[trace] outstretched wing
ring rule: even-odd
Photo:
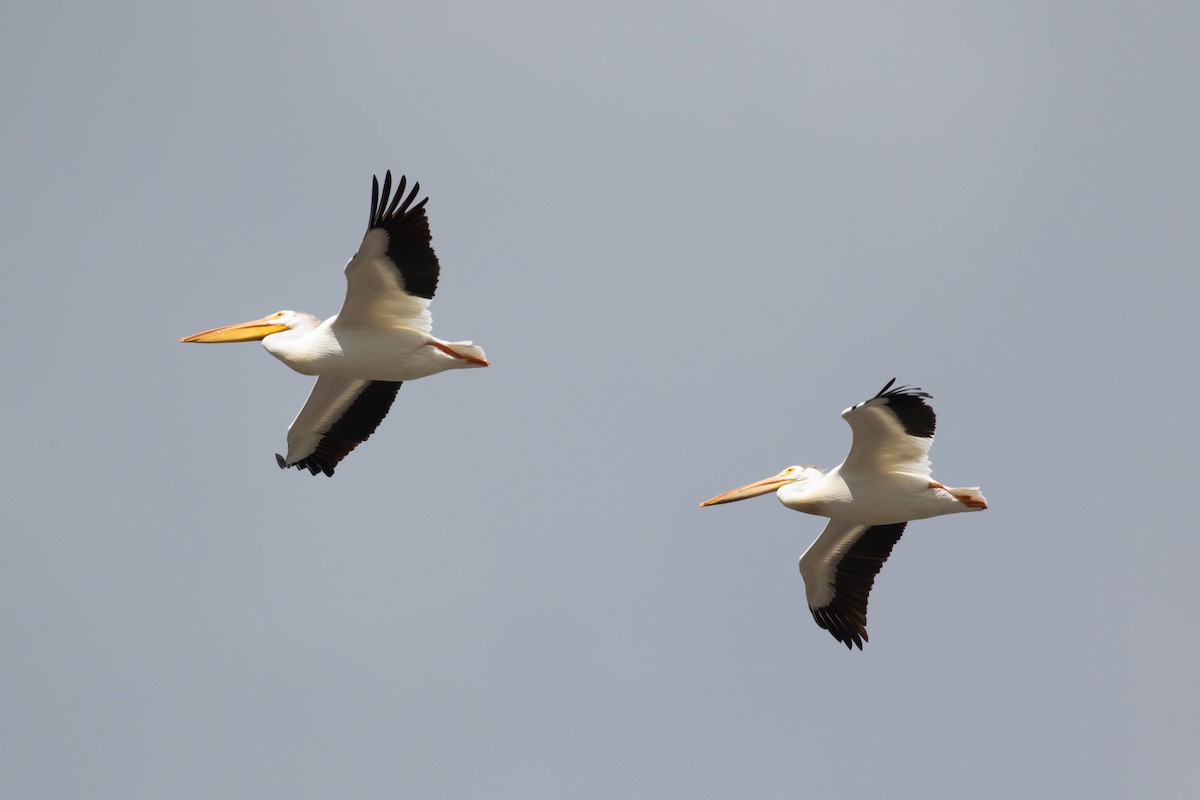
[[[277,454],[276,459],[281,468],[293,467],[332,476],[336,465],[359,444],[371,436],[388,412],[402,382],[372,381],[320,375],[305,405],[288,429],[288,454],[286,458]]]
[[[928,452],[933,440],[937,416],[925,400],[932,396],[916,388],[904,386],[893,389],[894,377],[870,400],[845,410],[842,415],[852,428],[853,441],[843,466],[844,471],[902,472],[928,478],[931,472]]]
[[[431,235],[425,208],[428,197],[414,204],[420,185],[415,182],[410,193],[405,197],[406,178],[402,176],[393,197],[391,193],[391,173],[387,171],[381,193],[378,178],[374,176],[369,226],[358,251],[346,265],[347,293],[335,324],[340,328],[358,325],[374,327],[406,327],[429,333],[432,325],[428,307],[437,287],[440,269],[437,257],[431,245]]]
[[[851,650],[855,644],[861,649],[868,636],[866,631],[868,598],[875,579],[905,529],[906,522],[874,526],[852,525],[832,519],[822,533],[801,557],[799,567],[805,583],[807,600],[815,621]]]

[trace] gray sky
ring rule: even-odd
[[[1200,790],[1195,492],[1197,364],[1200,12],[1188,4],[926,4],[532,3],[171,4],[14,4],[0,30],[0,201],[6,320],[0,608],[0,796],[19,798],[278,798],[1195,797]],[[184,347],[179,336],[286,308],[334,314],[345,290],[341,270],[365,229],[371,175],[390,168],[422,182],[443,273],[433,312],[438,335],[483,344],[494,366],[408,383],[378,433],[326,479],[277,470],[273,458],[311,385],[255,346]],[[895,377],[931,391],[940,420],[933,475],[948,484],[983,486],[990,511],[913,523],[874,587],[866,652],[848,652],[811,621],[796,561],[824,521],[787,511],[772,498],[701,510],[698,501],[794,463],[838,464],[851,438],[838,413]]]

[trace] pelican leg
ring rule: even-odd
[[[953,497],[961,503],[969,508],[987,509],[987,503],[971,495],[964,494],[962,495],[951,493]]]
[[[435,348],[456,359],[481,366],[490,366],[488,361],[466,354],[456,351],[448,345],[440,342],[433,341],[426,344]]]

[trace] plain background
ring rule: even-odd
[[[1200,11],[1189,3],[772,3],[12,3],[0,32],[0,257],[4,265],[2,548],[0,555],[0,795],[13,798],[266,798],[1195,797],[1199,791],[1196,469]],[[371,176],[388,168],[422,182],[443,274],[433,311],[437,335],[480,342],[494,365],[406,384],[382,428],[328,479],[277,470],[273,457],[311,385],[255,346],[183,346],[178,337],[287,308],[334,314],[367,218]],[[698,501],[795,463],[838,464],[850,441],[839,413],[895,377],[931,391],[939,417],[933,475],[949,485],[982,485],[992,509],[912,524],[874,587],[867,650],[848,652],[810,619],[795,561],[824,524],[765,499],[701,510]]]

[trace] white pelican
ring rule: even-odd
[[[827,473],[813,466],[791,466],[774,476],[728,491],[701,503],[701,507],[737,501],[774,491],[787,508],[829,518],[826,528],[802,556],[798,565],[806,587],[808,604],[817,624],[851,649],[868,640],[866,628],[868,595],[875,579],[909,521],[958,512],[986,510],[987,503],[978,487],[949,488],[932,479],[928,452],[933,440],[936,418],[933,409],[923,401],[932,396],[916,388],[902,386],[894,389],[895,377],[872,398],[841,413],[852,429],[852,447],[843,463]]]
[[[252,321],[205,331],[180,339],[184,342],[218,343],[261,340],[267,351],[299,373],[319,376],[309,398],[288,429],[288,456],[275,455],[280,468],[294,467],[332,476],[337,463],[375,431],[388,411],[403,381],[412,380],[453,368],[489,366],[483,350],[469,341],[447,342],[432,336],[429,303],[436,289],[440,267],[432,246],[424,199],[414,205],[419,184],[404,198],[406,179],[402,176],[392,197],[390,171],[385,174],[382,191],[374,176],[368,229],[357,252],[346,265],[347,293],[340,312],[322,322],[311,314],[286,310]]]

